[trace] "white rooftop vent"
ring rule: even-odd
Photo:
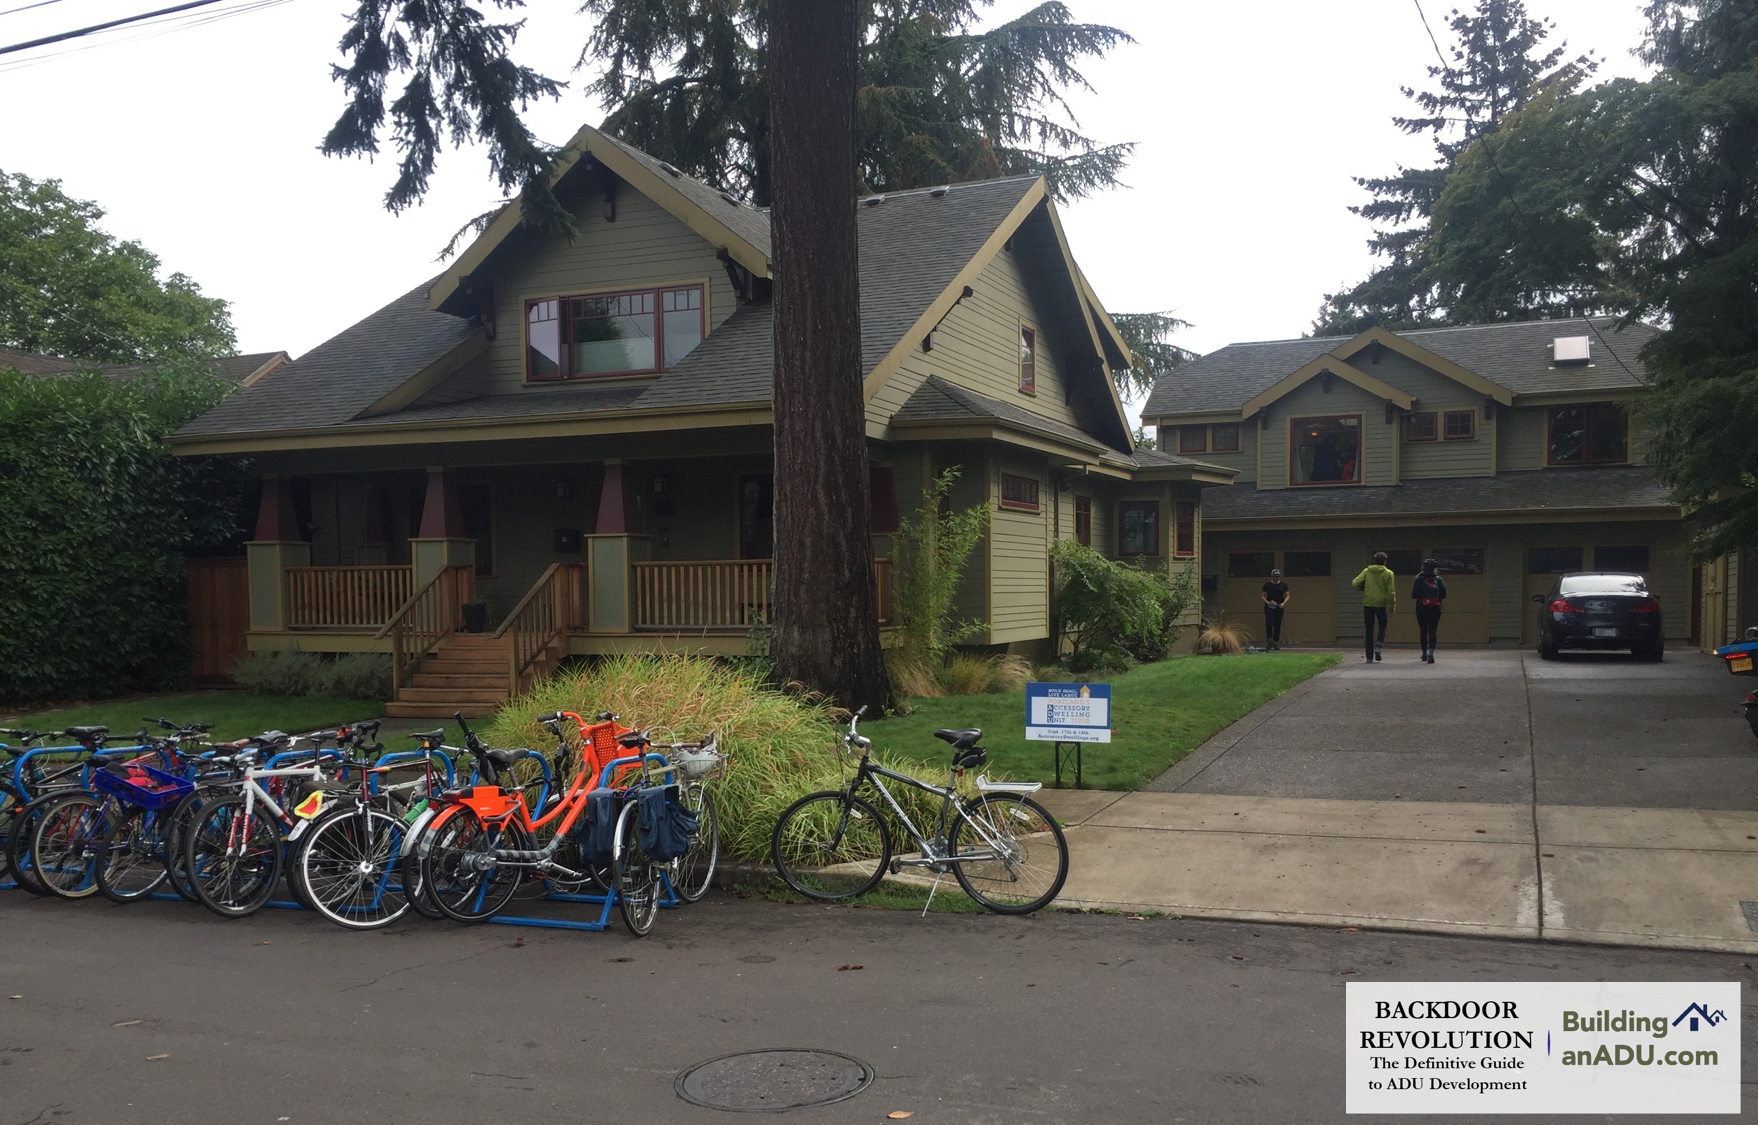
[[[1591,363],[1591,339],[1587,336],[1574,336],[1572,337],[1558,337],[1553,340],[1553,363],[1557,366],[1583,366]]]

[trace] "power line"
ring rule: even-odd
[[[220,2],[220,0],[189,0],[182,4],[150,12],[122,18],[74,30],[6,46],[0,48],[0,55],[7,54],[81,37],[101,31]]]
[[[1424,28],[1427,33],[1438,59],[1444,69],[1449,65],[1441,49],[1423,10],[1420,0],[1413,0]]]
[[[5,10],[0,10],[0,16],[9,15],[15,13],[45,6],[55,3],[60,2],[60,0],[36,0],[36,2]]]
[[[114,39],[103,39],[81,45],[69,46],[61,50],[10,60],[0,60],[0,74],[29,68],[102,47],[136,42],[202,26],[263,9],[281,6],[294,0],[247,0],[232,7],[159,17],[154,22],[161,26],[148,25],[137,33]]]

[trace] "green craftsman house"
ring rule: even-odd
[[[400,692],[391,714],[484,710],[568,654],[656,651],[744,652],[749,631],[769,614],[773,552],[771,259],[768,214],[588,127],[566,149],[555,188],[577,217],[579,236],[568,242],[527,228],[513,203],[440,275],[239,392],[176,435],[180,454],[247,454],[265,478],[259,520],[248,553],[249,648],[391,652]],[[1052,642],[1048,543],[1061,536],[1156,567],[1195,566],[1203,488],[1228,483],[1238,470],[1202,458],[1135,450],[1113,375],[1133,359],[1075,262],[1042,178],[1016,177],[850,200],[859,215],[864,373],[880,615],[889,617],[891,534],[917,504],[928,476],[958,465],[957,506],[988,505],[993,523],[968,572],[960,611],[986,623],[986,646],[1044,655]]]
[[[1684,514],[1655,479],[1628,407],[1647,391],[1639,350],[1655,331],[1640,323],[1621,329],[1610,318],[1516,323],[1234,344],[1162,377],[1143,410],[1144,423],[1156,425],[1161,449],[1237,471],[1236,485],[1207,497],[1201,569],[1209,610],[1261,631],[1261,587],[1272,567],[1282,569],[1293,594],[1283,633],[1292,642],[1327,644],[1362,637],[1359,594],[1349,584],[1375,551],[1388,551],[1394,572],[1409,577],[1427,556],[1439,560],[1450,590],[1442,638],[1447,643],[1533,643],[1537,617],[1530,596],[1545,593],[1561,572],[1592,569],[1642,572],[1660,599],[1668,641],[1714,646],[1746,624],[1738,558],[1697,569],[1686,557]],[[1417,640],[1413,613],[1394,618],[1388,639]]]

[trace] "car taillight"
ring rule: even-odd
[[[1758,691],[1753,692],[1748,694],[1746,701],[1749,704],[1758,703]]]
[[[1657,599],[1649,598],[1637,603],[1633,608],[1633,612],[1641,614],[1648,614],[1657,613],[1661,610]]]
[[[1561,614],[1582,612],[1582,608],[1564,599],[1559,598],[1550,602],[1547,608],[1550,612]]]

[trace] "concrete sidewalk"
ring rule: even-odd
[[[1188,916],[1758,953],[1758,904],[1758,879],[1758,812],[1293,798],[1213,794],[1044,790],[1038,796],[1068,827],[1072,871],[1059,901],[1062,905],[1170,912]]]

